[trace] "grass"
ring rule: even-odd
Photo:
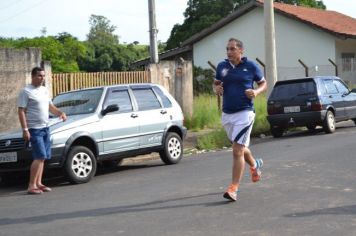
[[[218,111],[217,100],[216,96],[210,95],[202,95],[194,98],[193,111],[193,115],[185,119],[185,124],[188,129],[193,131],[197,131],[205,129],[212,129],[212,131],[207,134],[203,136],[198,138],[198,149],[213,149],[231,146],[231,145],[221,124],[221,112]],[[252,132],[251,136],[257,136],[261,134],[269,132],[269,125],[266,116],[267,112],[266,107],[266,96],[263,94],[256,98],[254,102],[256,114],[254,126]]]
[[[210,129],[215,129],[221,125],[220,119],[221,115],[219,111],[217,105],[217,100],[216,96],[210,95],[201,95],[194,98],[193,111],[193,115],[190,117],[186,117],[185,121],[185,125],[189,130],[196,131],[209,128]]]

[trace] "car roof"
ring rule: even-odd
[[[70,93],[79,91],[83,91],[97,89],[107,89],[121,87],[130,87],[135,89],[146,88],[157,86],[158,87],[162,87],[158,84],[150,83],[130,83],[128,84],[121,84],[102,86],[90,87],[86,88],[82,88],[65,92],[59,94],[61,94]]]
[[[277,81],[276,84],[285,84],[298,82],[299,84],[299,82],[312,81],[310,80],[318,81],[322,79],[336,79],[340,80],[340,78],[336,76],[315,76],[313,77],[305,77],[293,79],[284,80],[280,81]]]

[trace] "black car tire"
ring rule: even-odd
[[[356,119],[352,119],[355,124],[356,126]]]
[[[65,174],[68,179],[72,184],[76,184],[87,183],[92,179],[96,172],[97,167],[97,163],[95,158],[91,150],[86,147],[82,146],[73,146],[69,152],[67,156],[66,162],[64,168]]]
[[[310,124],[306,126],[309,131],[314,131],[316,129],[316,125],[314,124]]]
[[[327,111],[325,118],[323,122],[323,128],[326,133],[331,133],[335,132],[335,118],[333,112],[329,110],[330,111]]]
[[[175,164],[179,162],[182,158],[183,156],[183,143],[181,138],[178,134],[173,132],[168,132],[164,141],[164,149],[161,151],[159,153],[161,160],[166,164]]]
[[[271,127],[271,128],[270,130],[273,137],[276,138],[282,137],[284,132],[284,129],[280,127]]]

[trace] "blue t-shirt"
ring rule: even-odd
[[[245,89],[253,89],[254,82],[261,82],[264,78],[263,74],[255,62],[249,60],[245,57],[243,57],[238,65],[234,65],[230,63],[227,59],[218,64],[216,72],[216,79],[223,82],[223,87],[224,91],[223,96],[223,112],[229,114],[244,110],[254,110],[253,101],[245,95]]]

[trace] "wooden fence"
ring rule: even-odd
[[[150,81],[149,71],[132,71],[128,72],[103,72],[81,73],[57,73],[52,75],[52,95],[53,97],[60,93],[83,88],[101,86],[130,83],[149,83]]]

